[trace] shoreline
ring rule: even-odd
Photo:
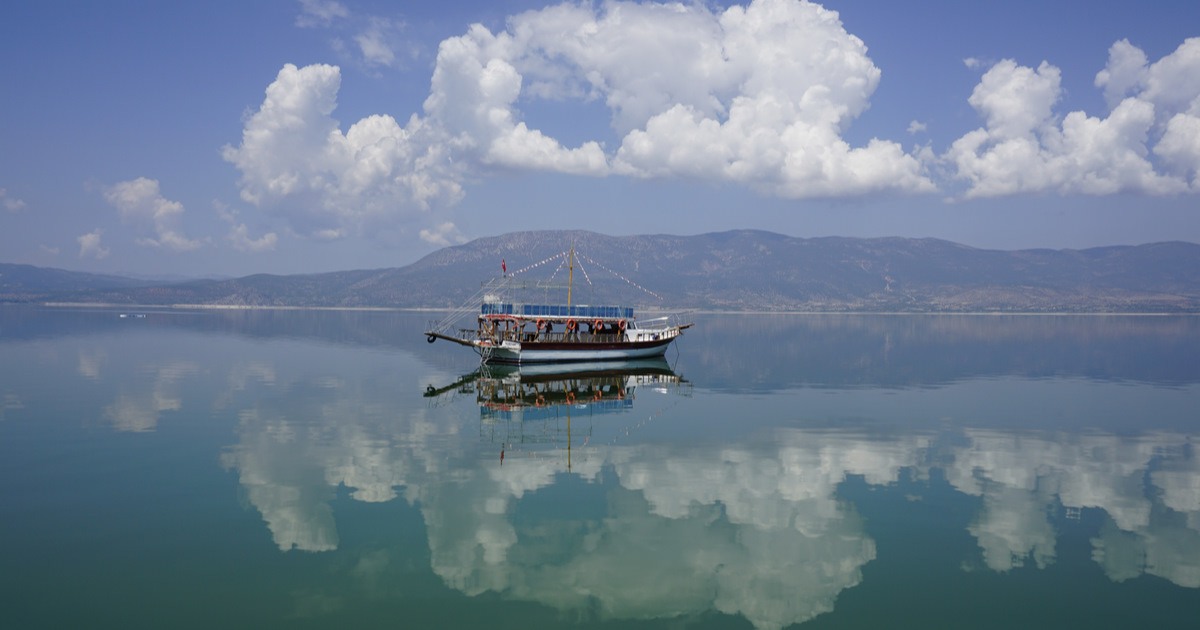
[[[646,308],[641,311],[648,314],[673,313],[686,313],[708,315],[848,315],[863,316],[872,315],[895,316],[1050,316],[1054,317],[1071,316],[1172,316],[1193,317],[1200,316],[1200,312],[1194,311],[1165,312],[1113,311],[811,311],[790,311],[687,309],[677,311]],[[138,310],[261,310],[395,312],[450,312],[457,309],[445,307],[367,307],[285,306],[189,304],[158,305],[72,302],[46,302],[40,303],[12,304],[56,308],[92,308]]]

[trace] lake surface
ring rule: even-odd
[[[244,311],[148,311],[145,318],[121,318],[118,311],[4,307],[0,320],[0,626],[15,628],[784,628],[1194,628],[1200,599],[1200,317],[703,315],[661,362],[594,366],[587,371],[479,370],[474,353],[447,343],[427,344],[420,332],[433,314],[386,312]]]

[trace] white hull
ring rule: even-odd
[[[484,362],[523,364],[532,363],[552,363],[631,360],[662,356],[669,345],[682,331],[681,327],[629,330],[621,341],[589,341],[586,336],[568,341],[561,340],[521,342],[509,339],[497,344],[487,340],[473,340],[468,342],[481,356]]]
[[[499,346],[485,346],[476,348],[487,362],[526,363],[539,363],[628,360],[660,356],[664,355],[671,339],[666,339],[657,344],[635,347],[633,343],[627,348],[590,349],[585,346],[566,350],[558,349],[540,349],[526,348],[516,342],[506,342]]]

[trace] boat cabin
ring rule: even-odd
[[[626,339],[625,331],[635,327],[635,317],[633,308],[614,306],[524,304],[486,300],[482,303],[478,320],[480,338],[489,338],[498,343],[506,340],[524,342],[557,342],[584,339],[597,342],[613,342]]]

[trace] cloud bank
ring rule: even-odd
[[[967,100],[984,121],[937,156],[929,146],[905,150],[898,142],[877,138],[853,147],[843,136],[865,110],[882,76],[861,39],[846,31],[837,13],[803,0],[758,0],[719,11],[700,4],[609,2],[599,5],[566,3],[511,16],[500,33],[475,23],[462,35],[441,41],[423,110],[402,122],[386,114],[367,116],[345,128],[334,118],[342,70],[332,65],[285,66],[266,90],[264,102],[246,122],[240,144],[224,148],[224,158],[239,169],[242,200],[286,216],[297,232],[322,239],[372,233],[384,226],[408,225],[430,243],[444,243],[457,229],[442,212],[458,203],[471,180],[506,172],[537,171],[596,177],[679,178],[741,185],[764,195],[790,199],[826,198],[884,193],[920,194],[942,191],[968,198],[1047,192],[1065,195],[1130,193],[1169,195],[1200,191],[1200,39],[1189,40],[1154,64],[1128,40],[1115,43],[1095,83],[1111,105],[1106,117],[1057,110],[1063,98],[1061,70],[1047,61],[1033,68],[1005,59],[989,67]],[[585,137],[572,147],[548,130],[561,122],[526,118],[542,104],[579,106],[580,116],[590,116],[599,102],[607,109],[608,130],[575,124]],[[365,63],[386,66],[396,61],[393,51],[381,42],[393,23],[373,17],[356,38]],[[341,4],[305,1],[298,26],[328,26],[350,15]],[[915,121],[896,134],[923,132],[928,122]],[[983,62],[970,57],[967,68],[984,68]]]
[[[423,115],[413,115],[403,126],[388,114],[364,117],[343,132],[334,114],[341,77],[340,69],[330,65],[285,66],[272,83],[260,108],[246,123],[240,146],[226,146],[223,157],[241,171],[241,196],[246,202],[287,214],[301,233],[336,237],[365,232],[382,219],[418,219],[429,210],[457,204],[468,177],[508,170],[529,170],[593,176],[683,177],[743,184],[764,194],[795,198],[841,196],[884,191],[914,193],[935,191],[920,161],[895,142],[876,139],[861,147],[850,147],[841,134],[867,107],[881,76],[861,40],[845,31],[835,12],[798,0],[761,0],[718,13],[699,5],[612,2],[599,6],[563,4],[511,17],[504,32],[493,33],[481,25],[441,42]],[[605,102],[619,145],[607,150],[605,137],[570,147],[524,119],[520,104],[538,101]],[[304,16],[313,22],[337,19],[338,13],[322,3],[308,3]],[[443,223],[425,218],[423,228]]]

